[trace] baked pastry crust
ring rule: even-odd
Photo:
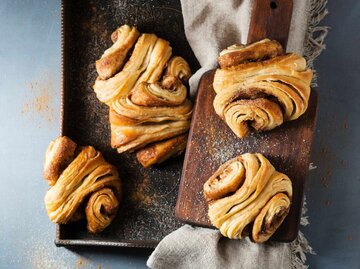
[[[88,222],[87,227],[88,231],[92,233],[98,233],[105,229],[112,221],[116,215],[117,211],[118,211],[119,203],[118,199],[115,194],[111,188],[103,188],[98,191],[93,193],[90,197],[85,210],[86,218]]]
[[[128,151],[132,152],[133,151],[144,147],[149,144],[176,136],[187,132],[190,127],[190,120],[188,119],[171,121],[172,120],[166,120],[163,122],[155,122],[156,118],[151,122],[142,121],[136,122],[135,120],[127,119],[110,109],[111,146],[121,153]],[[123,124],[127,120],[129,124]]]
[[[133,89],[129,97],[132,102],[137,105],[142,106],[178,106],[184,103],[186,99],[187,93],[186,87],[182,83],[177,77],[171,76],[166,76],[161,83],[151,83],[143,82]]]
[[[127,25],[123,25],[116,30],[112,35],[114,43],[110,48],[106,50],[99,60],[96,61],[96,69],[99,75],[99,79],[105,80],[111,77],[118,72],[125,62],[128,53],[136,41],[139,36],[139,33],[136,28]]]
[[[187,134],[183,134],[163,141],[158,142],[139,150],[137,153],[137,160],[141,163],[143,167],[147,168],[154,164],[159,164],[168,159],[169,157],[179,155],[185,150],[187,141]]]
[[[286,121],[294,120],[301,116],[307,109],[310,92],[310,85],[313,73],[312,70],[306,68],[306,62],[304,58],[296,54],[292,53],[278,56],[277,48],[279,44],[274,43],[275,49],[267,51],[255,51],[259,47],[264,49],[265,43],[274,42],[269,40],[265,42],[261,41],[257,43],[247,46],[242,46],[237,53],[241,54],[243,50],[251,54],[250,60],[261,60],[256,62],[246,62],[236,61],[237,65],[225,67],[217,70],[214,77],[213,87],[216,93],[213,104],[216,112],[229,126],[238,137],[243,137],[247,135],[250,130],[261,131],[271,130]],[[237,60],[245,58],[239,56]],[[269,56],[274,58],[267,59]],[[225,57],[227,54],[219,57]]]
[[[169,43],[153,34],[142,34],[136,43],[130,59],[126,63],[123,69],[114,76],[106,80],[97,79],[93,87],[99,100],[111,106],[112,102],[118,98],[127,95],[133,87],[142,82],[156,82],[160,77],[164,67],[170,58],[172,49],[169,45]]]
[[[99,232],[106,228],[112,221],[117,211],[119,201],[121,197],[121,182],[116,168],[105,161],[100,152],[96,151],[92,146],[87,146],[80,149],[81,151],[63,171],[55,184],[47,192],[44,199],[47,212],[50,220],[56,223],[65,224],[75,221],[86,215],[88,226],[89,231],[95,233]],[[83,211],[86,205],[86,214]]]
[[[171,76],[179,78],[182,82],[187,82],[191,75],[192,75],[191,70],[188,64],[185,59],[179,56],[173,56],[169,61],[167,65],[165,76]]]
[[[283,49],[280,43],[275,40],[264,39],[254,43],[247,46],[241,44],[237,44],[230,46],[226,49],[220,52],[218,59],[219,64],[221,68],[224,68],[238,65],[243,63],[250,62],[260,61],[268,59],[284,54]]]
[[[223,236],[233,239],[240,239],[246,236],[252,230],[251,236],[254,241],[260,243],[268,240],[281,224],[289,212],[292,196],[292,184],[290,179],[284,174],[277,172],[268,160],[261,154],[255,154],[247,153],[230,160],[221,166],[208,180],[204,185],[204,196],[209,202],[208,216],[212,224],[219,229]]]
[[[177,56],[171,57],[172,49],[167,41],[160,38],[153,34],[141,34],[136,43],[129,59],[120,72],[105,80],[99,75],[93,87],[98,99],[109,106],[111,137],[111,146],[117,149],[119,153],[136,150],[144,147],[151,143],[159,142],[186,133],[189,129],[192,110],[192,103],[187,98],[187,90],[185,85],[191,75],[191,71],[187,62],[181,57]],[[115,31],[112,36],[113,43],[121,42],[123,38],[120,31]],[[172,152],[170,148],[163,147],[169,151],[164,156],[170,157]]]
[[[51,141],[46,151],[45,160],[43,170],[43,176],[50,186],[54,185],[58,179],[60,175],[67,166],[74,158],[76,148],[77,144],[67,137],[63,136],[59,137],[53,141]]]

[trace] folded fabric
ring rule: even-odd
[[[256,244],[247,239],[241,240],[232,240],[224,237],[216,230],[185,225],[167,236],[161,241],[147,262],[147,266],[151,268],[162,269],[174,268],[185,269],[200,269],[205,268],[209,269],[224,268],[230,269],[269,268],[267,269],[291,268],[291,261],[288,257],[290,256],[290,247],[285,243]]]

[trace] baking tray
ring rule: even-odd
[[[57,246],[76,246],[81,245],[123,247],[155,247],[162,238],[179,227],[181,223],[174,218],[174,211],[183,161],[183,156],[172,159],[160,165],[145,170],[137,161],[134,154],[117,154],[115,150],[110,148],[110,132],[107,106],[98,101],[92,88],[94,82],[97,76],[94,63],[111,44],[110,34],[119,26],[125,23],[137,26],[141,32],[151,32],[169,41],[173,49],[173,54],[182,56],[187,60],[194,71],[199,67],[184,34],[180,1],[110,1],[62,0],[62,109],[61,134],[68,136],[81,145],[91,145],[102,152],[107,161],[117,166],[124,188],[124,196],[117,216],[109,227],[99,235],[92,235],[86,232],[86,222],[81,222],[65,225],[57,225],[57,230],[55,242]]]

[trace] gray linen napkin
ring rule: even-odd
[[[232,240],[222,237],[220,233],[216,230],[185,225],[166,237],[159,244],[154,252],[150,257],[147,263],[148,267],[159,269],[177,268],[190,269],[198,269],[227,268],[231,269],[266,268],[270,269],[291,268],[290,249],[287,244],[281,243],[255,244],[246,239],[242,240]]]
[[[230,240],[222,237],[217,230],[195,227],[185,225],[167,236],[162,240],[147,261],[147,266],[154,269],[169,268],[173,269],[182,268],[210,269],[215,268],[244,268],[249,269],[254,268],[261,269],[274,268],[278,269],[287,268],[301,269],[307,267],[304,263],[306,259],[305,253],[314,253],[300,231],[298,238],[290,244],[282,243],[276,243],[254,244],[247,239],[241,240]],[[250,20],[251,0],[181,0],[185,31],[188,41],[202,67],[190,79],[190,93],[195,96],[199,80],[204,72],[217,66],[217,58],[219,51],[235,43],[246,43]],[[326,6],[326,0],[293,0],[293,11],[287,50],[305,55],[311,68],[313,61],[325,47],[323,43],[327,32],[327,27],[317,25],[327,13]],[[301,221],[303,225],[308,224],[307,219],[304,215]]]

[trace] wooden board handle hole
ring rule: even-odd
[[[271,1],[270,4],[270,8],[272,9],[276,9],[277,7],[277,3],[275,1]]]

